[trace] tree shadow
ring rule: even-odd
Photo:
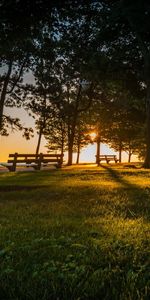
[[[8,185],[4,186],[0,186],[0,192],[8,193],[11,192],[24,191],[28,191],[43,189],[48,187],[45,185],[36,185],[38,186],[24,185],[25,186],[21,185]]]
[[[136,184],[131,183],[123,177],[124,173],[123,174],[123,175],[119,173],[119,170],[116,170],[108,166],[102,165],[100,166],[104,169],[105,169],[114,181],[120,184],[120,188],[117,188],[118,192],[125,195],[126,199],[126,201],[123,206],[122,203],[118,204],[117,204],[119,211],[124,211],[124,214],[126,218],[143,218],[143,220],[148,221],[150,220],[150,187],[144,187],[142,188]]]

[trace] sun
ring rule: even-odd
[[[96,132],[91,132],[90,135],[91,140],[94,141],[95,140],[97,135]]]

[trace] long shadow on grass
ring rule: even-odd
[[[118,193],[124,194],[126,199],[125,207],[122,206],[122,204],[118,207],[119,211],[124,210],[125,214],[127,218],[134,218],[141,217],[146,220],[150,220],[150,188],[146,187],[147,188],[140,188],[138,185],[130,183],[130,182],[122,177],[124,176],[120,174],[119,171],[115,170],[112,168],[107,166],[101,165],[101,167],[107,170],[112,179],[116,181],[117,183],[121,184],[120,190],[120,192],[118,187]]]
[[[28,191],[43,189],[47,188],[47,186],[45,185],[39,185],[41,186],[37,185],[38,186],[24,185],[25,186],[21,185],[8,185],[10,186],[6,185],[8,186],[0,186],[0,192],[7,192],[5,193],[11,192],[24,191]]]

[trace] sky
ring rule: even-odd
[[[11,129],[8,137],[2,136],[0,136],[0,162],[6,162],[10,153],[16,153],[14,152],[23,153],[35,153],[36,148],[38,139],[38,135],[34,132],[34,137],[29,140],[26,140],[26,139],[22,137],[22,132],[18,132],[16,131],[12,132]],[[28,114],[24,109],[10,108],[5,108],[3,112],[7,114],[5,115],[9,115],[9,114],[13,117],[18,117],[21,121],[22,125],[26,127],[30,127],[34,128],[34,119],[28,115]],[[81,151],[80,160],[80,162],[95,162],[96,147],[95,143],[94,145],[90,145]],[[118,153],[111,149],[106,145],[102,144],[104,145],[101,145],[101,154],[116,154],[118,158]],[[24,75],[24,83],[34,83],[34,79],[31,73],[29,72]],[[46,143],[46,139],[42,138],[40,150],[40,152],[45,153],[47,152],[47,148],[45,147]],[[123,152],[123,161],[127,161],[127,154]],[[137,160],[136,156],[133,156],[132,160],[136,161]],[[66,162],[67,160],[67,154],[66,152],[64,159]],[[74,154],[74,163],[76,160],[76,154]],[[4,73],[4,68],[3,71]]]
[[[34,132],[34,137],[29,140],[26,140],[26,139],[22,137],[22,132],[14,131],[15,132],[10,131],[10,133],[8,137],[3,136],[0,136],[0,150],[1,148],[0,157],[0,162],[6,162],[8,159],[8,155],[11,153],[16,153],[14,152],[23,153],[35,153],[36,148],[38,139],[38,135]],[[11,116],[20,118],[23,125],[29,127],[34,127],[34,120],[32,117],[28,116],[27,112],[22,109],[10,109],[5,111],[6,113],[10,113]],[[90,145],[81,151],[80,160],[80,162],[95,162],[96,147],[95,143],[94,145]],[[118,153],[117,153],[112,149],[111,149],[106,145],[102,144],[101,147],[101,154],[116,154],[118,158]],[[41,144],[40,152],[46,153],[47,152],[47,148],[45,147],[46,143],[46,141],[43,136]],[[124,152],[123,157],[123,161],[127,161],[127,156]],[[66,162],[67,158],[67,154],[66,152],[64,159]],[[74,154],[74,163],[76,159],[76,154]],[[134,162],[136,159],[137,161],[136,157],[133,157]]]

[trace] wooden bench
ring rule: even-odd
[[[116,155],[99,155],[98,160],[100,165],[101,160],[102,161],[106,161],[106,163],[110,163],[108,162],[113,161],[116,163],[119,161],[120,160],[118,160]]]
[[[12,154],[9,154],[9,158],[7,162],[2,164],[3,166],[7,167],[10,172],[16,171],[16,167],[19,166],[33,167],[36,170],[40,170],[42,166],[48,166],[49,163],[55,163],[54,165],[58,168],[60,168],[62,166],[63,160],[63,156],[60,154],[45,154],[41,153],[36,155],[37,154],[21,154],[16,153]]]

